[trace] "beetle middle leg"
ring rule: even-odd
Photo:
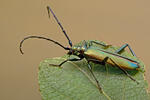
[[[108,57],[106,57],[101,61],[94,59],[88,59],[89,62],[98,63],[96,64],[104,65],[106,70],[106,66],[105,66],[108,59]]]
[[[122,52],[127,46],[134,57],[135,56],[136,56],[134,52],[131,48],[129,44],[125,44],[121,46],[115,53],[119,53],[118,54]]]
[[[102,89],[99,83],[99,82],[93,72],[92,69],[91,65],[89,63],[92,62],[97,63],[103,65],[105,65],[107,60],[108,60],[108,57],[105,57],[107,58],[103,58],[105,59],[101,61],[94,59],[87,59],[88,63],[88,69],[89,69],[93,77],[97,84],[97,86],[100,92],[102,92]]]
[[[93,77],[96,82],[98,88],[101,93],[102,91],[102,89],[99,83],[99,82],[96,77],[92,70],[92,68],[90,64],[89,65],[90,60],[89,62],[88,60],[88,68]]]

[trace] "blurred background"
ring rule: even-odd
[[[74,44],[78,43],[82,40],[98,40],[103,41],[109,44],[120,46],[128,42],[132,48],[135,52],[139,59],[140,59],[145,63],[146,67],[146,72],[145,74],[148,81],[150,84],[150,70],[149,66],[150,64],[149,60],[150,56],[150,44],[149,46],[150,40],[150,5],[149,7],[150,1],[148,0],[124,0],[126,1],[118,0],[56,0],[0,0],[0,39],[0,76],[0,100],[41,100],[38,83],[38,66],[41,61],[47,58],[62,56],[66,53],[63,49],[53,44],[43,40],[31,39],[25,42],[23,48],[25,53],[23,56],[19,51],[19,42],[25,37],[31,35],[36,35],[40,36],[49,37],[60,42],[64,45],[68,46],[67,41],[53,17],[48,18],[46,6],[49,5],[53,10],[64,27],[71,39]]]

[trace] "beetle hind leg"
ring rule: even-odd
[[[113,62],[116,67],[117,67],[126,75],[132,80],[138,84],[140,83],[134,79],[129,73],[128,75],[128,72],[115,63],[114,60],[113,61],[110,57],[109,60],[110,58],[111,62]]]
[[[93,59],[89,59],[88,62],[91,61],[104,65],[105,65],[108,60],[109,58],[113,64],[114,62],[114,65],[118,68],[127,76],[132,80],[138,84],[140,83],[134,79],[129,73],[128,75],[128,72],[122,68],[117,64],[116,65],[115,61],[108,57],[106,57],[101,61],[100,61]],[[107,66],[105,66],[105,67],[106,67]]]
[[[135,56],[136,56],[134,52],[131,48],[129,44],[126,44],[122,45],[118,50],[117,49],[115,53],[116,53],[120,54],[127,46],[134,57]]]

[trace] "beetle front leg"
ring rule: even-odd
[[[58,65],[54,64],[48,64],[51,66],[61,67],[62,65],[68,61],[79,61],[83,59],[84,58],[80,58],[78,59],[74,58],[72,59],[68,59],[62,62]]]
[[[125,44],[121,46],[115,53],[119,53],[118,54],[122,52],[127,46],[134,57],[135,56],[136,56],[134,52],[129,45],[130,44]]]

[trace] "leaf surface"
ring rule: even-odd
[[[128,71],[129,74],[141,84],[138,84],[130,79],[117,68],[107,64],[105,68],[103,65],[102,65],[91,63],[90,63],[93,68],[93,71],[100,84],[102,88],[104,93],[100,93],[98,89],[95,84],[97,83],[94,80],[87,67],[87,64],[85,60],[74,62],[68,62],[64,64],[61,68],[59,67],[50,66],[49,64],[59,64],[63,61],[69,58],[66,54],[65,56],[51,59],[47,59],[41,62],[39,68],[39,82],[41,95],[43,100],[150,100],[150,96],[147,90],[148,86],[147,82],[144,79],[144,73],[140,71],[139,72],[135,71]],[[138,60],[138,59],[134,57],[129,53],[127,51],[123,51],[121,55],[122,55]],[[108,51],[113,52],[119,48],[120,47],[116,47],[110,46],[112,47],[107,48]],[[140,69],[144,70],[144,65],[141,61],[140,65],[143,67]],[[82,43],[82,42],[78,44],[76,45],[81,45]],[[73,58],[76,56],[70,56]],[[94,46],[98,46],[100,45],[96,45]]]

